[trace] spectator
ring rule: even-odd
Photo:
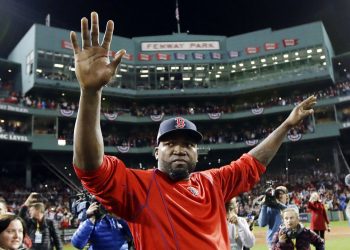
[[[32,243],[32,250],[51,250],[55,248],[57,250],[62,250],[63,248],[61,239],[57,228],[53,221],[49,219],[44,216],[45,209],[45,205],[38,200],[38,193],[31,193],[20,210],[20,216],[25,220],[28,231],[28,234],[31,239]],[[29,209],[29,217],[28,214],[28,207]]]
[[[310,211],[311,213],[311,218],[310,229],[314,231],[316,233],[323,239],[325,239],[325,232],[326,228],[328,231],[330,230],[328,217],[324,205],[323,205],[319,195],[317,192],[313,192],[310,197],[307,207]]]
[[[0,249],[7,250],[15,250],[20,249],[21,245],[22,246],[25,233],[25,225],[22,219],[18,216],[13,214],[7,213],[5,214],[0,214]]]
[[[243,247],[252,248],[255,243],[255,236],[250,230],[248,223],[246,219],[237,215],[238,211],[238,205],[235,197],[225,205],[227,215],[230,244],[231,250],[242,250]]]

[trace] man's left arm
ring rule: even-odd
[[[314,113],[313,107],[316,103],[316,96],[311,96],[306,99],[297,105],[292,111],[286,120],[266,138],[258,145],[248,152],[261,163],[266,166],[269,164],[277,152],[289,130],[295,126],[301,123],[303,119],[310,115]]]

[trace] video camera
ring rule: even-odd
[[[284,191],[280,190],[276,190],[273,186],[275,182],[275,181],[270,180],[265,183],[269,186],[268,187],[265,192],[265,196],[264,205],[268,206],[269,207],[281,209],[282,207],[280,206],[282,205],[277,202],[277,198],[278,198],[280,193],[283,192],[284,194]]]
[[[101,204],[97,201],[95,197],[87,192],[88,191],[84,191],[76,195],[71,203],[71,210],[73,215],[79,219],[79,221],[83,221],[90,217],[94,215],[96,218],[96,220],[100,219],[105,213],[106,215],[106,211]],[[96,201],[99,205],[99,209],[97,209],[93,215],[87,215],[86,212],[90,206],[90,205]]]

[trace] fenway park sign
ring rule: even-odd
[[[220,46],[219,41],[191,41],[187,42],[143,42],[141,43],[141,47],[142,51],[161,51],[182,50],[219,50]]]

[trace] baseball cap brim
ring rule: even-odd
[[[163,140],[169,139],[173,136],[178,135],[185,135],[190,139],[194,141],[192,142],[199,143],[202,139],[203,137],[201,133],[192,129],[188,129],[184,128],[185,129],[176,129],[170,130],[157,137],[157,143],[159,144],[160,141],[165,141]]]

